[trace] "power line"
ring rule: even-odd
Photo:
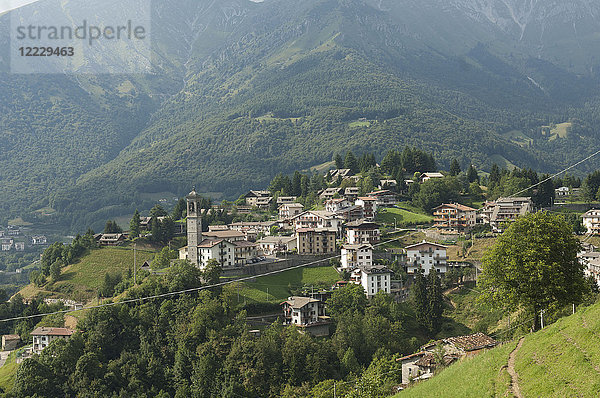
[[[341,258],[341,254],[302,264],[280,270],[272,271],[258,275],[250,276],[230,281],[178,291],[132,299],[128,299],[116,302],[106,303],[87,307],[77,310],[64,310],[48,313],[2,319],[0,319],[0,323],[12,321],[36,318],[42,317],[48,315],[62,314],[111,306],[145,301],[174,296],[219,287],[225,286],[229,284],[237,283],[247,281],[261,277],[273,275],[319,263],[332,259]],[[562,174],[575,167],[600,154],[600,149],[584,159],[570,166],[548,178],[514,194],[508,197],[514,197],[535,187],[557,176]],[[374,245],[376,247],[392,242],[407,238],[420,232],[416,231],[409,234]],[[425,231],[433,229],[433,226],[424,230]],[[481,207],[477,212],[484,210]]]
[[[598,150],[598,151],[590,155],[584,159],[549,177],[535,184],[528,188],[522,190],[516,193],[508,197],[510,198],[515,197],[519,195],[548,181],[553,179],[558,176],[572,169],[596,156],[600,154],[600,150]]]
[[[119,301],[88,306],[81,309],[71,309],[39,314],[2,319],[0,319],[0,323],[21,320],[38,318],[49,315],[64,314],[79,311],[88,310],[112,306],[146,301],[189,293],[225,286],[231,284],[249,281],[258,278],[277,274],[321,263],[332,259],[341,258],[341,254],[335,255],[310,262],[278,270],[271,271],[263,274],[249,276],[229,281],[193,288],[172,292],[137,298],[123,300]],[[374,245],[376,247],[388,243],[406,238],[418,232],[416,232],[397,238],[393,239]]]

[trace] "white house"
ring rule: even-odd
[[[264,255],[273,255],[279,253],[283,253],[291,251],[297,248],[297,238],[294,236],[268,236],[256,242]]]
[[[437,172],[425,172],[427,173],[423,173],[420,178],[422,183],[432,179],[437,179],[446,177],[441,173]]]
[[[301,331],[309,333],[315,336],[327,336],[329,333],[329,319],[325,315],[325,307],[323,302],[317,299],[306,297],[293,296],[281,303],[284,316],[284,324],[289,325],[294,325],[300,328]]]
[[[331,212],[319,210],[310,210],[299,214],[292,218],[293,223],[296,230],[306,228],[324,228],[335,229],[337,234],[339,235],[341,230],[342,224],[344,220],[342,218]]]
[[[580,251],[577,256],[581,264],[585,267],[584,272],[586,276],[591,276],[595,279],[596,283],[600,286],[600,252],[596,251],[594,246],[590,245],[584,245],[584,250]]]
[[[377,203],[378,199],[373,197],[358,197],[355,203],[355,205],[363,207],[364,218],[368,220],[374,220],[376,216],[377,212]]]
[[[587,233],[596,235],[600,234],[600,210],[592,209],[582,215],[582,220],[583,226],[587,229]]]
[[[419,270],[423,270],[424,274],[428,275],[432,268],[441,273],[445,273],[447,270],[447,247],[439,244],[424,241],[414,245],[408,246],[405,248],[407,256],[407,273],[413,274]]]
[[[37,327],[31,334],[33,341],[33,352],[38,354],[44,349],[53,341],[59,339],[69,339],[76,331],[66,328],[44,327]]]
[[[298,203],[288,203],[286,204],[282,204],[279,208],[279,218],[282,220],[288,220],[294,217],[299,214],[303,211],[304,207],[302,204]]]
[[[40,236],[33,236],[31,237],[31,241],[32,245],[43,245],[47,244],[47,237],[42,235],[38,235]]]
[[[369,244],[374,245],[380,242],[380,232],[379,225],[374,222],[368,221],[364,220],[357,220],[346,224],[346,236],[348,244]]]
[[[555,190],[555,197],[558,198],[565,198],[569,196],[570,196],[570,188],[568,187],[563,186],[556,189]]]
[[[353,271],[350,279],[353,283],[362,285],[366,295],[369,299],[376,295],[379,291],[383,291],[385,293],[390,294],[391,290],[391,277],[393,272],[384,266],[373,266],[368,268],[357,268]]]
[[[204,268],[209,260],[213,259],[218,261],[223,267],[233,267],[236,263],[235,259],[236,249],[235,244],[224,239],[212,240],[214,239],[204,239],[198,246],[197,253],[198,251],[198,265],[200,268]],[[179,249],[179,259],[189,259],[188,246]]]
[[[513,197],[509,198],[500,198],[494,202],[489,202],[485,204],[482,213],[483,222],[490,225],[495,232],[502,232],[503,224],[509,222],[513,222],[518,218],[532,212],[534,208],[533,203],[530,197]]]
[[[341,253],[341,267],[346,270],[350,269],[370,267],[373,265],[373,247],[369,244],[347,244],[342,246]]]
[[[344,198],[338,198],[334,199],[331,199],[325,202],[325,210],[334,213],[345,208],[347,208],[353,205],[348,199]]]

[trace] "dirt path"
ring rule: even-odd
[[[448,300],[453,308],[454,309],[456,309],[456,303],[448,296],[451,294],[461,289],[459,288],[461,287],[453,287],[455,288],[451,288],[443,292],[443,296],[445,296]]]
[[[518,375],[515,369],[516,354],[521,347],[524,339],[523,336],[519,341],[515,349],[510,353],[508,361],[508,365],[507,370],[511,377],[511,384],[513,395],[518,398],[523,398],[520,389],[518,382]]]

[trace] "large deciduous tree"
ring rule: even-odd
[[[486,253],[483,258],[483,272],[480,279],[484,292],[482,298],[511,310],[521,307],[529,311],[534,319],[533,327],[537,330],[540,310],[557,310],[568,304],[580,302],[586,289],[583,268],[576,256],[581,245],[573,234],[571,226],[560,216],[540,212],[523,217],[514,222]]]

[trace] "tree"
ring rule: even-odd
[[[186,218],[187,214],[187,204],[186,199],[182,198],[180,198],[177,203],[173,209],[172,214],[172,219],[174,220],[178,220]]]
[[[177,259],[178,255],[176,250],[170,250],[168,246],[165,246],[155,257],[152,263],[153,268],[159,269],[163,269],[169,267],[172,259]]]
[[[501,176],[500,170],[497,164],[494,163],[491,168],[491,169],[488,181],[489,189],[493,190],[496,185],[500,182]]]
[[[61,272],[62,265],[63,265],[61,260],[57,260],[51,265],[50,270],[50,278],[51,276],[53,282],[55,282],[59,280]]]
[[[600,170],[596,170],[585,178],[583,182],[583,193],[586,200],[591,201],[595,200],[599,189],[600,189]]]
[[[450,166],[450,175],[452,176],[456,176],[460,174],[462,170],[461,169],[460,165],[457,159],[453,159]]]
[[[336,153],[333,160],[334,160],[336,168],[339,169],[343,169],[344,167],[344,162],[340,154],[338,153]]]
[[[416,272],[415,276],[414,283],[411,289],[411,298],[415,312],[417,321],[421,326],[427,328],[428,322],[428,306],[427,289],[427,285],[425,277],[421,271],[420,272]]]
[[[327,307],[330,313],[335,317],[347,313],[364,313],[368,303],[363,287],[359,285],[349,284],[348,286],[334,291],[330,298],[327,301]]]
[[[557,310],[570,303],[579,303],[585,291],[583,267],[576,257],[581,245],[574,235],[572,229],[562,217],[548,213],[540,212],[520,218],[510,225],[483,257],[483,271],[481,275],[481,284],[484,290],[483,299],[495,305],[503,305],[511,311],[523,306],[534,319],[533,327],[537,330],[540,310]]]
[[[134,238],[139,237],[141,229],[141,226],[140,228],[141,223],[140,214],[137,208],[130,222],[130,238]]]
[[[537,208],[543,208],[552,206],[555,198],[555,190],[553,181],[549,177],[548,175],[543,175],[541,180],[546,180],[538,186],[533,195],[532,200],[534,204]]]
[[[204,281],[207,285],[212,285],[216,284],[220,282],[220,276],[223,270],[221,265],[218,261],[214,259],[209,259],[202,273],[202,277]]]
[[[107,234],[114,234],[121,233],[123,232],[122,228],[118,225],[116,221],[112,220],[108,220],[110,221],[107,221],[104,229],[104,233]]]
[[[151,217],[163,217],[168,215],[167,211],[161,206],[162,205],[157,204],[150,210],[149,215]]]
[[[427,323],[428,329],[431,334],[436,334],[441,328],[443,309],[443,295],[440,278],[436,270],[432,267],[427,279],[428,284],[427,289]]]
[[[467,178],[469,182],[470,183],[474,182],[479,181],[479,178],[478,173],[474,166],[472,165],[471,164],[467,172]]]
[[[350,151],[348,151],[344,161],[344,168],[349,169],[350,169],[352,173],[358,173],[359,171],[359,167],[358,162],[354,154]]]

